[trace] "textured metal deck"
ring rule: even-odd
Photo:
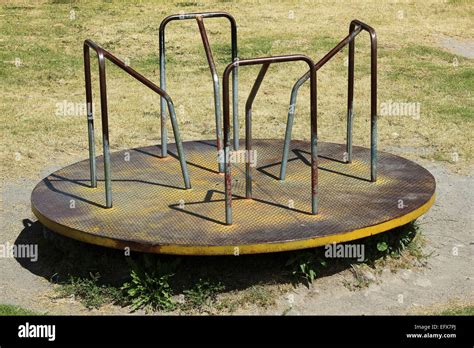
[[[168,148],[172,156],[161,158],[159,145],[116,152],[111,155],[112,175],[113,209],[105,209],[102,158],[97,159],[98,185],[96,189],[89,188],[89,163],[87,159],[57,171],[38,183],[32,194],[32,209],[40,221],[53,231],[87,242],[118,248],[129,247],[133,250],[177,254],[226,254],[267,252],[296,249],[355,239],[384,231],[411,221],[428,210],[434,199],[435,180],[427,170],[409,160],[383,152],[378,152],[378,179],[376,183],[370,183],[369,149],[354,147],[352,165],[323,158],[329,157],[341,160],[345,149],[343,144],[319,143],[319,214],[315,216],[309,214],[311,206],[310,165],[309,142],[292,141],[286,181],[278,181],[283,142],[278,140],[255,140],[252,148],[257,151],[257,166],[254,170],[253,200],[245,199],[245,164],[232,164],[234,221],[232,226],[225,226],[224,189],[224,176],[217,173],[217,154],[213,141],[197,141],[184,143],[193,189],[185,191],[174,144]]]

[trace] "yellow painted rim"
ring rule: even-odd
[[[166,254],[183,255],[229,255],[252,254],[278,252],[310,248],[321,246],[333,243],[340,243],[358,239],[381,233],[406,224],[416,219],[428,211],[435,201],[435,193],[431,198],[421,206],[414,210],[404,215],[382,223],[358,229],[348,232],[332,235],[301,240],[271,243],[250,244],[238,245],[212,246],[198,245],[194,246],[172,245],[148,245],[137,242],[130,241],[116,240],[106,237],[91,234],[59,224],[49,219],[43,215],[33,206],[32,211],[41,223],[49,229],[62,235],[84,242],[117,249],[124,249],[128,248],[135,251]]]

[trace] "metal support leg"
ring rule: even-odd
[[[354,39],[350,41],[349,45],[348,56],[348,82],[347,117],[347,126],[346,145],[347,163],[352,163],[352,145],[353,139],[352,135],[353,125],[353,112],[354,78],[354,66],[355,36]],[[353,30],[350,28],[350,32]]]
[[[317,130],[312,128],[311,137],[311,180],[312,186],[311,184],[312,192],[312,214],[314,215],[318,214],[318,207],[319,203],[318,196],[318,159],[317,136]]]
[[[371,39],[371,181],[374,182],[377,180],[377,40],[375,31],[371,28],[369,28],[369,32]]]
[[[86,93],[87,122],[88,126],[88,139],[89,155],[90,175],[91,187],[96,189],[97,185],[96,163],[95,146],[94,126],[93,117],[93,111],[92,94],[91,79],[90,62],[90,58],[89,47],[85,44],[83,48],[84,56],[85,85]]]
[[[238,66],[232,71],[232,82],[233,88],[232,86],[233,99],[232,103],[233,111],[233,143],[234,143],[233,147],[235,151],[239,149],[239,132],[238,109]],[[235,54],[233,51],[233,61],[238,62],[237,54],[236,50],[237,44],[232,43],[235,48]]]
[[[301,85],[297,83],[293,87],[290,98],[290,104],[288,110],[288,115],[286,128],[284,141],[284,145],[282,157],[282,161],[280,169],[280,180],[285,180],[286,176],[286,171],[288,159],[291,140],[292,128],[294,120],[294,116],[296,111],[296,103],[298,90]]]
[[[161,153],[162,157],[167,157],[168,153],[167,152],[167,139],[166,116],[166,100],[161,95],[160,100],[160,105],[161,111],[160,115],[161,123]],[[165,34],[164,30],[160,30],[159,35],[160,58],[159,63],[160,61],[160,87],[162,90],[166,90],[166,70],[165,47]]]
[[[310,124],[311,130],[311,181],[312,203],[312,214],[314,215],[318,214],[318,169],[318,162],[317,139],[318,136],[317,131],[317,71],[316,67],[311,67],[310,72],[310,107],[311,111],[310,112],[311,120]]]
[[[107,95],[106,88],[105,61],[104,54],[100,51],[98,52],[99,68],[100,96],[101,102],[102,133],[103,139],[103,149],[104,171],[105,188],[106,198],[106,208],[112,208],[111,174],[109,140],[108,117]]]
[[[169,98],[167,101],[170,117],[171,122],[174,136],[177,150],[181,168],[183,176],[185,187],[186,189],[190,189],[191,187],[188,170],[187,169],[185,155],[180,135],[179,128],[173,104]]]

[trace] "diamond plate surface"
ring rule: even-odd
[[[283,142],[279,140],[254,140],[253,149],[257,151],[257,167],[253,169],[253,200],[245,200],[245,164],[233,164],[233,225],[225,226],[224,187],[224,176],[217,173],[217,154],[213,141],[196,141],[183,143],[185,149],[192,186],[192,190],[185,190],[174,143],[169,146],[171,157],[160,158],[160,146],[152,146],[126,150],[111,154],[113,208],[105,209],[102,157],[97,158],[98,188],[89,188],[89,160],[79,162],[52,173],[35,187],[31,199],[34,212],[63,231],[73,230],[92,237],[103,237],[119,242],[116,246],[132,244],[132,249],[158,251],[150,247],[167,245],[186,246],[227,246],[280,243],[340,234],[385,222],[410,213],[430,200],[435,190],[435,180],[427,170],[409,160],[383,152],[378,152],[378,179],[376,183],[370,183],[369,149],[358,147],[353,148],[353,163],[347,164],[325,158],[342,160],[345,146],[339,144],[319,143],[319,214],[315,216],[309,214],[311,208],[310,157],[308,142],[292,141],[286,181],[278,180]],[[241,141],[241,149],[246,145]]]

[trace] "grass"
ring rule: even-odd
[[[177,258],[171,262],[166,263],[150,255],[144,255],[142,264],[132,260],[128,261],[131,266],[131,280],[123,285],[121,289],[126,293],[126,298],[131,304],[131,310],[143,309],[148,310],[157,310],[170,311],[175,309],[176,305],[172,298],[173,294],[172,288],[170,284],[170,279],[175,275],[175,271],[181,259]]]
[[[257,310],[262,309],[266,309],[276,304],[276,299],[280,297],[285,290],[278,287],[266,284],[263,285],[257,284],[238,291],[230,292],[224,295],[219,296],[218,301],[215,306],[216,309],[222,313],[233,313],[240,309],[252,309],[252,313],[256,313]]]
[[[63,298],[72,297],[80,301],[87,309],[98,308],[109,303],[115,303],[120,304],[124,302],[122,291],[118,288],[99,283],[100,274],[96,273],[84,278],[71,276],[68,281],[58,288],[57,298]]]
[[[40,315],[37,312],[17,306],[13,305],[0,304],[0,316],[27,316]]]
[[[215,283],[211,280],[207,280],[199,279],[197,283],[191,288],[183,291],[184,296],[184,300],[181,307],[184,311],[193,309],[195,310],[202,311],[208,308],[213,306],[216,302],[218,293],[223,291],[226,288],[220,283]]]
[[[358,245],[363,247],[363,260],[345,257],[341,258],[327,257],[325,248],[318,248],[290,253],[286,266],[290,269],[294,283],[304,283],[307,287],[317,278],[346,268],[350,269],[353,275],[353,279],[345,280],[345,285],[352,290],[360,289],[369,285],[375,278],[374,273],[380,273],[385,267],[394,271],[402,269],[425,266],[428,255],[423,252],[424,240],[419,230],[419,226],[414,222],[395,229],[387,233],[380,234],[352,242],[343,243],[339,245]]]
[[[457,316],[460,315],[474,316],[474,305],[468,305],[466,306],[454,307],[446,309],[440,312],[439,315]]]
[[[276,296],[275,291],[266,287],[259,285],[254,285],[246,290],[242,296],[241,302],[245,305],[254,305],[263,308],[267,308],[275,304],[275,300]]]
[[[323,256],[323,252],[321,248],[317,248],[294,253],[293,256],[288,259],[286,266],[291,269],[291,275],[293,276],[296,283],[302,281],[308,285],[312,283],[320,273],[321,269],[327,266],[327,263]]]
[[[351,263],[351,271],[354,279],[344,281],[345,286],[351,290],[355,290],[367,287],[372,283],[377,281],[377,277],[385,268],[395,272],[401,269],[412,269],[426,266],[427,259],[431,255],[424,253],[423,248],[425,241],[418,225],[416,221],[397,228],[389,232],[362,239],[359,242],[365,245],[365,261],[358,263]]]
[[[439,303],[435,305],[427,307],[419,308],[409,314],[422,315],[450,316],[474,316],[474,305],[472,301],[468,302],[456,300],[451,300],[446,303]]]
[[[3,178],[32,177],[48,165],[65,165],[87,156],[87,138],[85,130],[85,116],[56,116],[56,104],[64,100],[76,103],[84,102],[82,42],[89,37],[120,57],[129,59],[131,65],[154,81],[159,81],[157,31],[160,20],[169,14],[184,11],[224,10],[233,14],[239,26],[239,57],[244,58],[273,54],[304,53],[317,60],[346,34],[351,19],[358,18],[374,26],[379,34],[379,102],[391,100],[421,102],[421,116],[418,121],[408,117],[381,117],[379,123],[380,148],[410,146],[433,149],[425,153],[406,153],[407,157],[424,157],[448,162],[453,152],[459,153],[459,161],[451,165],[457,169],[464,169],[473,163],[473,142],[469,140],[473,125],[473,105],[470,93],[473,89],[474,60],[453,54],[439,47],[436,37],[441,35],[465,39],[472,37],[471,21],[473,10],[468,1],[401,3],[371,1],[342,4],[338,2],[315,3],[310,6],[292,1],[235,3],[231,1],[183,1],[167,2],[139,1],[130,6],[122,2],[38,1],[27,4],[22,1],[10,1],[1,5],[2,49],[0,53],[0,83],[3,93],[0,107],[3,141],[2,162],[1,173]],[[167,31],[168,63],[168,89],[175,103],[184,110],[179,119],[183,139],[192,140],[212,136],[212,87],[209,72],[196,25],[192,20],[170,24]],[[143,114],[159,111],[153,94],[111,65],[108,69],[111,130],[111,145],[113,150],[158,142],[159,121]],[[255,137],[283,137],[288,97],[292,85],[306,70],[305,64],[285,64],[271,67],[261,89],[266,97],[255,104]],[[319,71],[319,117],[320,139],[343,142],[346,90],[346,69],[343,59],[348,50],[344,50]],[[369,41],[363,32],[357,40],[354,142],[365,146],[368,141],[366,120],[369,110],[368,72],[369,66]],[[229,61],[230,51],[228,25],[224,19],[209,20],[205,22],[220,74]],[[294,138],[308,138],[307,88],[302,89],[298,109],[300,114],[294,126]],[[257,68],[241,68],[240,73],[240,110],[244,109],[245,101],[257,72]],[[406,14],[402,20],[396,16],[401,9]],[[94,62],[94,86],[98,85]],[[14,65],[17,57],[22,63],[18,66]],[[99,110],[96,90],[95,107]],[[21,154],[21,160],[15,161],[16,154]],[[455,58],[459,61],[455,68],[452,63]],[[100,127],[99,116],[95,126]]]

